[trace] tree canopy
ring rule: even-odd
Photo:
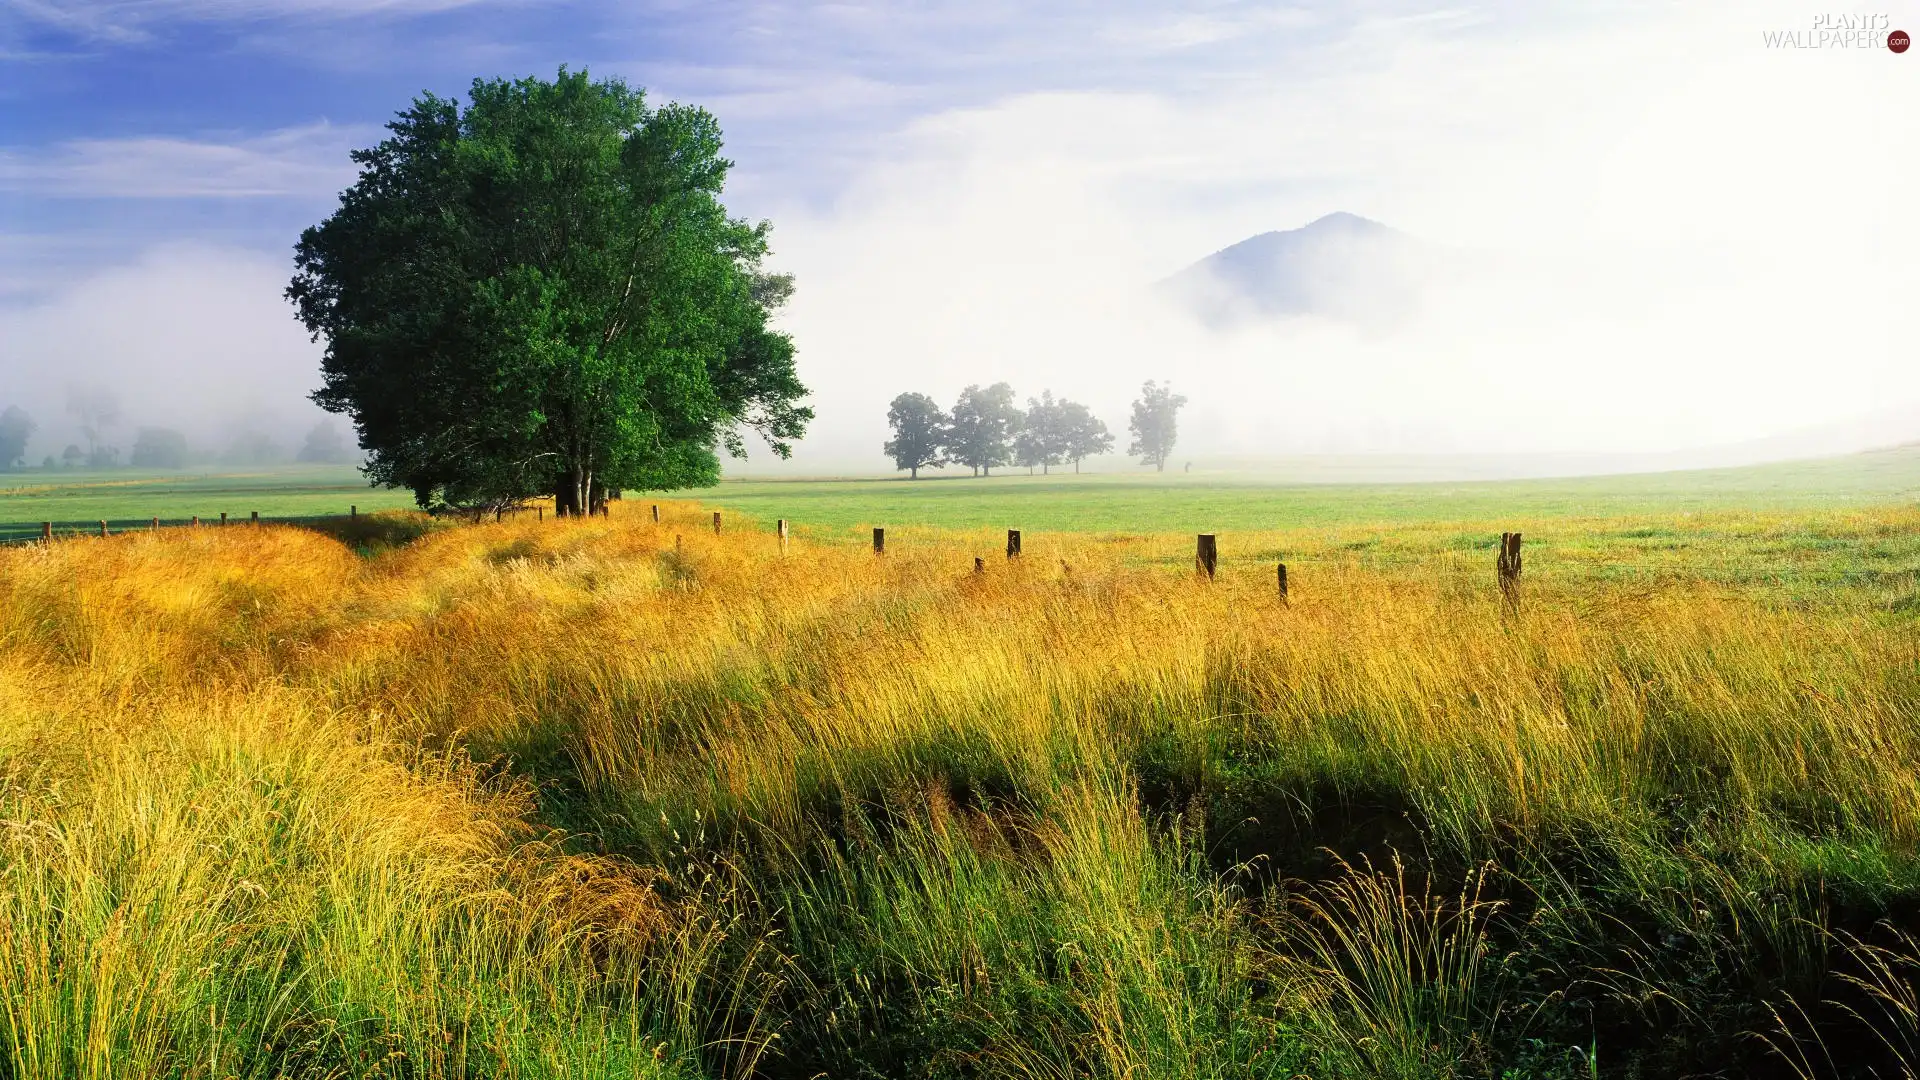
[[[908,392],[897,396],[890,404],[887,419],[895,437],[883,445],[883,451],[893,459],[897,468],[910,470],[910,478],[917,479],[918,468],[943,464],[941,455],[946,437],[947,416],[932,398],[920,393]]]
[[[1105,424],[1091,413],[1085,404],[1062,399],[1058,404],[1055,422],[1060,433],[1063,460],[1073,462],[1077,474],[1081,463],[1085,458],[1110,452],[1114,440]]]
[[[962,391],[952,411],[945,446],[950,459],[989,476],[993,466],[1007,464],[1013,460],[1013,440],[1020,430],[1025,417],[1014,403],[1014,392],[1009,384],[1000,381],[984,389],[971,384]]]
[[[717,480],[720,449],[744,457],[743,430],[753,430],[783,457],[812,417],[796,374],[792,340],[769,325],[771,313],[791,293],[791,279],[761,272],[770,226],[729,217],[719,198],[728,171],[717,121],[698,107],[649,107],[641,90],[562,69],[554,80],[474,81],[465,107],[428,93],[396,117],[382,143],[352,154],[361,174],[330,218],[304,233],[296,249],[297,273],[286,292],[309,331],[326,345],[317,404],[352,417],[374,482],[413,489],[420,504],[494,505],[552,492],[562,513],[584,513],[613,490],[682,488]]]
[[[308,431],[301,448],[296,455],[295,460],[304,463],[343,463],[355,460],[355,453],[345,440],[333,422],[323,420]]]
[[[137,432],[129,462],[136,467],[176,469],[184,467],[188,456],[188,443],[183,433],[173,429],[149,426],[140,428]]]
[[[24,458],[28,443],[37,426],[26,411],[18,406],[9,406],[0,416],[0,468],[12,468],[14,464]]]
[[[1174,393],[1170,384],[1163,387],[1150,379],[1143,386],[1141,398],[1133,402],[1129,429],[1134,438],[1127,453],[1139,456],[1142,464],[1151,464],[1162,471],[1177,440],[1177,413],[1188,402],[1185,397]]]
[[[1071,403],[1055,400],[1050,390],[1045,390],[1041,398],[1030,398],[1020,433],[1015,443],[1016,463],[1031,468],[1037,466],[1046,474],[1052,465],[1064,463],[1068,458],[1069,443],[1065,407]]]

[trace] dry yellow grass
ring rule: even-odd
[[[1530,1036],[1497,1007],[1362,1015],[1368,977],[1299,941],[1336,948],[1390,915],[1403,932],[1369,940],[1420,978],[1410,941],[1458,964],[1496,963],[1488,950],[1407,930],[1403,912],[1480,933],[1476,919],[1412,906],[1386,875],[1340,876],[1302,913],[1242,895],[1240,881],[1322,876],[1321,844],[1355,858],[1403,848],[1436,883],[1489,859],[1504,867],[1498,893],[1568,940],[1638,895],[1645,934],[1685,937],[1675,951],[1770,949],[1769,981],[1825,970],[1824,897],[1880,913],[1920,889],[1920,631],[1868,589],[1800,596],[1678,575],[1614,580],[1590,572],[1607,552],[1587,547],[1530,567],[1521,612],[1502,611],[1487,552],[1447,547],[1455,528],[1390,538],[1397,560],[1365,562],[1321,532],[1237,538],[1219,581],[1194,578],[1189,537],[1030,537],[1022,560],[997,557],[998,535],[890,529],[888,551],[774,538],[738,522],[716,537],[697,506],[673,504],[659,527],[633,511],[609,520],[464,526],[364,559],[325,535],[289,528],[179,529],[0,552],[0,1076],[475,1075],[807,1075],[880,1054],[903,1012],[920,1018],[926,1069],[965,1058],[986,1075],[1234,1076],[1308,1068],[1405,1076],[1484,1067]],[[1277,603],[1268,562],[1233,561],[1236,549],[1301,552],[1289,607]],[[1687,1004],[1699,1039],[1734,1039],[1747,1015],[1708,1016],[1712,1002]],[[1448,969],[1473,994],[1526,996],[1524,985]],[[1887,510],[1834,527],[1912,530],[1920,514]]]

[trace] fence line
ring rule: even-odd
[[[1677,574],[1709,581],[1825,580],[1879,577],[1889,573],[1915,573],[1902,567],[1882,570],[1841,565],[1747,565],[1686,560],[1612,559],[1536,546],[1531,553],[1537,571],[1625,572],[1646,575]],[[1357,565],[1373,567],[1409,567],[1476,560],[1490,553],[1497,555],[1497,577],[1504,591],[1518,576],[1517,562],[1509,562],[1508,543],[1518,540],[1518,534],[1503,534],[1483,548],[1445,547],[1426,552],[1348,549],[1335,553],[1314,553],[1263,547],[1234,561],[1272,569],[1281,555],[1294,565]],[[38,543],[50,539],[106,535],[111,519],[94,526],[67,525],[55,532],[50,522],[42,523],[42,534],[0,537],[0,546]],[[1210,581],[1227,561],[1218,552],[1216,534],[1200,534],[1194,561],[1196,570]],[[346,515],[305,515],[270,520],[281,524],[337,520],[358,521],[357,505]],[[1007,530],[1007,556],[1015,559],[1022,553],[1022,530]],[[117,526],[120,532],[163,528],[161,519],[151,518]],[[1283,600],[1287,594],[1286,563],[1279,563],[1275,585]],[[194,516],[190,525],[183,520],[164,525],[169,528],[216,527]],[[885,552],[884,528],[872,529],[874,551]],[[790,534],[790,521],[781,518],[776,529],[783,548]],[[1182,557],[1170,554],[1148,558],[1147,562],[1179,563]],[[711,528],[720,533],[721,513],[714,511]],[[262,520],[255,510],[244,523],[257,526]],[[974,559],[976,573],[985,571],[984,560]],[[229,525],[227,513],[222,513],[219,525]],[[649,508],[657,522],[659,506]],[[514,517],[527,508],[515,508]]]

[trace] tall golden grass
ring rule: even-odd
[[[1025,556],[971,571],[998,535],[890,528],[887,556],[825,538],[782,546],[746,521],[716,537],[697,506],[670,504],[660,526],[642,517],[455,527],[368,556],[302,528],[181,529],[0,551],[0,1077],[1006,1075],[1010,1076],[1573,1075],[1615,1064],[1649,1074],[1725,1053],[1809,1074],[1863,1015],[1896,1069],[1916,1035],[1898,992],[1847,995],[1912,970],[1872,927],[1920,894],[1920,631],[1872,585],[1789,589],[1673,570],[1614,578],[1592,544],[1531,562],[1518,613],[1502,608],[1486,547],[1460,548],[1457,529],[1389,534],[1390,561],[1324,531],[1229,538],[1219,580],[1194,576],[1189,537],[1028,536]],[[1825,523],[1874,535],[1920,525],[1920,514],[1889,509]],[[1298,557],[1288,605],[1275,596],[1271,556]],[[1789,536],[1785,523],[1753,519],[1755,536]]]

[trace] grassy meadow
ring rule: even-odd
[[[1565,502],[1583,482],[1545,481],[1538,501],[1432,493],[1401,522],[1394,492],[1248,489],[1147,511],[1040,500],[966,506],[965,484],[939,481],[806,504],[808,485],[724,485],[702,504],[628,498],[606,519],[427,527],[400,510],[370,517],[347,537],[292,525],[148,532],[0,548],[0,1077],[331,1077],[988,1078],[1911,1076],[1920,1062],[1920,509],[1893,494],[1793,489],[1777,498]],[[1528,535],[1518,609],[1493,587],[1498,532]],[[1220,577],[1194,576],[1193,531],[1221,533]],[[1008,525],[1029,529],[1022,559],[999,555]],[[769,530],[775,515],[806,525],[784,551]],[[888,525],[886,556],[868,550],[861,524]],[[1275,595],[1278,560],[1290,565],[1290,603]]]
[[[413,507],[412,493],[371,488],[355,467],[317,465],[264,467],[253,471],[221,467],[206,472],[121,470],[33,470],[0,474],[0,540],[39,537],[42,522],[52,522],[59,534],[97,532],[99,520],[107,520],[112,531],[144,527],[156,516],[168,525],[188,523],[192,517],[217,522],[224,511],[232,520],[248,520],[254,511],[269,519],[305,519],[347,514],[353,505],[365,511]]]
[[[1828,458],[1735,468],[1550,479],[1410,482],[1392,477],[1417,471],[1411,459],[1276,462],[1244,468],[1157,473],[1123,465],[1077,475],[1064,469],[1045,476],[1010,469],[989,478],[929,474],[921,479],[729,480],[699,495],[713,506],[830,530],[870,525],[972,528],[990,524],[1037,530],[1150,533],[1313,526],[1362,525],[1397,528],[1410,524],[1493,521],[1512,515],[1535,518],[1594,519],[1720,511],[1849,509],[1920,499],[1920,446]]]

